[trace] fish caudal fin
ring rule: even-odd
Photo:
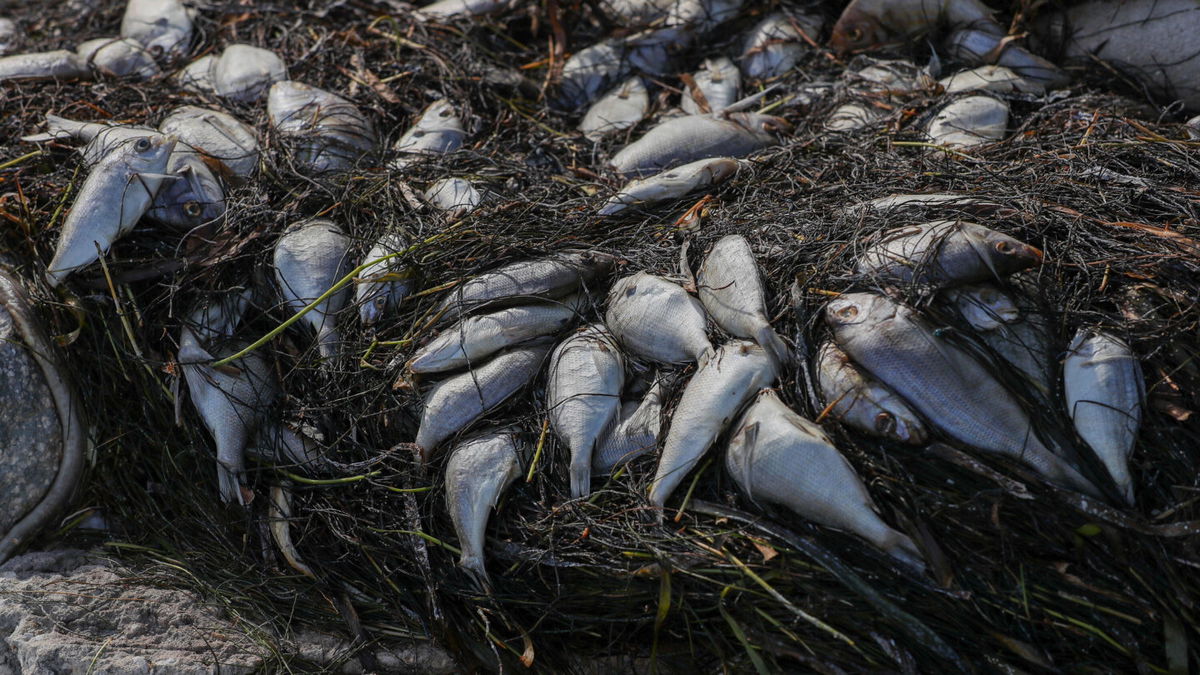
[[[322,327],[318,334],[318,349],[324,366],[329,366],[336,358],[339,354],[339,344],[341,340],[339,333],[336,329]]]
[[[245,506],[245,501],[241,489],[240,472],[231,469],[223,464],[218,463],[217,470],[218,468],[219,491],[223,502],[228,503],[235,502],[240,505]]]
[[[590,493],[591,473],[592,469],[590,453],[578,452],[572,460],[569,472],[570,476],[570,494],[572,498],[587,497]]]
[[[926,565],[922,554],[911,538],[896,530],[891,530],[880,544],[880,548],[889,555],[910,567],[921,572],[925,571]]]
[[[789,363],[791,359],[790,351],[779,335],[769,325],[765,324],[756,332],[755,340],[776,362],[777,367],[782,367]]]
[[[464,553],[460,559],[459,566],[465,570],[485,593],[492,594],[492,585],[489,577],[486,571],[482,557],[477,555],[471,555]]]

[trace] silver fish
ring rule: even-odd
[[[940,284],[982,281],[999,278],[1011,273],[1037,265],[1043,260],[1041,251],[1006,235],[974,223],[948,220],[940,220],[889,230],[882,233],[877,241],[861,254],[858,265],[858,273],[892,281]]]
[[[527,385],[540,371],[544,360],[553,345],[549,339],[539,339],[501,354],[489,361],[469,371],[438,382],[425,395],[422,416],[415,443],[423,463],[427,463],[433,451],[445,440],[468,427],[485,413],[503,402]]]
[[[564,104],[569,107],[576,108],[589,104],[614,82],[618,81],[629,73],[629,65],[624,44],[617,40],[606,40],[572,54],[563,66],[561,82],[561,94]]]
[[[135,77],[139,79],[148,79],[160,74],[160,70],[152,55],[143,48],[141,44],[133,40],[116,38],[98,38],[81,43],[76,50],[83,62],[105,75],[116,77]]]
[[[946,51],[950,59],[973,65],[984,64],[993,64],[1010,69],[1034,87],[1040,90],[1061,88],[1070,85],[1070,77],[1059,67],[1019,46],[1010,43],[1007,37],[988,31],[968,28],[954,31],[945,40]]]
[[[861,537],[893,557],[919,569],[924,569],[922,555],[910,538],[884,523],[868,491],[852,466],[833,444],[820,427],[789,409],[771,389],[761,392],[737,423],[726,454],[726,467],[741,489],[751,500],[783,505],[799,515],[822,525],[843,530]]]
[[[592,104],[580,123],[579,128],[589,140],[598,141],[607,135],[626,130],[634,126],[644,118],[650,107],[649,95],[641,77],[634,76],[626,80]]]
[[[1134,504],[1134,485],[1129,469],[1129,459],[1136,443],[1141,417],[1141,406],[1145,397],[1144,378],[1139,361],[1126,342],[1106,332],[1085,328],[1079,330],[1070,344],[1064,364],[1064,393],[1076,431],[1093,450],[1108,470],[1127,503]]]
[[[928,439],[928,433],[922,420],[895,391],[855,365],[844,352],[832,342],[826,342],[818,350],[815,362],[816,378],[823,400],[831,416],[845,424],[865,433],[912,445],[924,445]]]
[[[474,277],[455,288],[439,307],[443,320],[453,320],[465,313],[484,308],[495,308],[540,299],[559,298],[573,293],[591,282],[608,274],[616,262],[614,256],[598,251],[570,251],[545,258],[516,262]]]
[[[433,340],[419,350],[407,364],[408,371],[415,373],[429,373],[450,371],[483,363],[490,355],[534,337],[558,334],[574,323],[581,308],[582,295],[576,295],[562,300],[512,307],[495,312],[468,317],[445,329]]]
[[[671,420],[654,480],[650,487],[649,501],[662,508],[669,496],[717,439],[734,420],[741,407],[763,388],[771,386],[777,376],[776,366],[763,349],[752,342],[736,340],[723,345],[713,356],[702,363],[685,387]]]
[[[451,153],[459,149],[463,144],[466,134],[461,120],[451,103],[444,98],[432,103],[422,112],[413,125],[391,148],[398,155],[389,165],[394,168],[403,169],[427,157]]]
[[[120,27],[121,36],[138,42],[153,56],[164,56],[170,60],[182,55],[187,51],[193,32],[193,13],[179,0],[128,0]]]
[[[315,579],[316,575],[308,565],[302,561],[290,535],[290,522],[292,518],[292,511],[290,490],[280,486],[272,486],[270,490],[270,498],[268,510],[269,529],[276,544],[284,558],[292,568],[308,577]]]
[[[661,413],[667,388],[672,378],[662,377],[653,385],[640,402],[629,402],[623,404],[611,427],[605,434],[592,455],[592,475],[609,475],[619,466],[656,448],[661,427]]]
[[[1005,66],[985,65],[955,73],[938,81],[947,95],[971,91],[985,91],[1002,94],[1017,93],[1045,94],[1045,86],[1040,83],[1021,76]]]
[[[623,45],[625,58],[631,68],[646,74],[660,77],[668,74],[675,56],[689,46],[694,36],[692,32],[672,27],[655,27],[627,36],[623,40]]]
[[[504,431],[491,431],[463,441],[454,447],[447,464],[445,480],[447,507],[450,513],[462,552],[459,565],[473,574],[485,589],[490,587],[484,561],[485,537],[488,518],[504,490],[520,476],[520,457],[524,450],[513,433]]]
[[[693,81],[708,106],[708,111],[701,110],[695,91],[690,89],[683,94],[680,101],[682,110],[691,116],[708,112],[719,112],[739,100],[741,85],[741,74],[736,65],[727,57],[705,59],[705,69],[693,74]]]
[[[1032,392],[1048,403],[1053,389],[1049,327],[1047,319],[1039,313],[1036,305],[1030,302],[1018,303],[1016,298],[991,285],[982,284],[964,286],[947,291],[947,297],[976,332],[975,336],[1020,373],[1032,388]]]
[[[294,312],[298,312],[329,290],[350,271],[349,260],[350,240],[336,224],[327,219],[316,219],[292,224],[275,244],[273,258],[276,280],[283,298]],[[347,303],[350,288],[343,287],[305,314],[302,320],[315,331],[321,359],[330,360],[337,356],[340,337],[336,327],[336,315]]]
[[[591,324],[560,343],[551,355],[546,390],[546,402],[551,426],[570,451],[570,494],[572,498],[584,497],[590,493],[591,470],[594,454],[604,434],[621,407],[620,395],[624,384],[624,359],[613,337],[602,324]]]
[[[697,290],[701,303],[718,326],[733,336],[753,340],[763,347],[779,366],[790,362],[790,351],[771,327],[766,312],[766,299],[755,258],[745,237],[735,234],[723,237],[715,243],[701,265],[696,277]]]
[[[610,290],[605,323],[623,345],[638,356],[662,363],[681,363],[699,360],[712,353],[713,347],[706,334],[706,315],[701,303],[676,284],[645,272],[639,272],[615,282]]]
[[[194,61],[178,72],[174,77],[179,86],[185,90],[200,94],[215,94],[214,72],[219,59],[219,55],[209,54]]]
[[[314,173],[346,171],[363,155],[374,151],[377,138],[374,126],[358,108],[344,98],[299,82],[284,80],[272,85],[268,95],[268,113],[272,127],[282,136],[293,143],[295,160],[302,170]]]
[[[177,141],[172,135],[155,138],[143,137],[116,149],[90,170],[64,222],[54,256],[47,268],[48,283],[56,287],[67,275],[95,261],[118,239],[130,231],[149,207],[164,181],[167,162]]]
[[[916,210],[923,209],[942,209],[948,211],[968,212],[978,214],[993,213],[1002,210],[1003,206],[983,198],[966,194],[940,193],[919,193],[917,194],[897,194],[865,201],[846,207],[845,211],[850,214],[856,214],[865,210],[880,213],[890,213],[908,209]]]
[[[932,143],[949,148],[964,149],[1001,140],[1007,131],[1009,115],[1009,107],[1007,103],[998,99],[982,95],[973,95],[953,100],[939,110],[926,126],[926,133]]]
[[[848,103],[840,106],[833,111],[826,120],[823,125],[826,130],[841,133],[849,133],[858,131],[871,125],[883,117],[882,113],[873,107],[857,103]]]
[[[227,46],[213,67],[212,78],[214,89],[216,94],[234,101],[249,103],[258,101],[274,83],[287,80],[286,66],[280,57],[272,51],[244,44],[232,44]]]
[[[726,21],[734,19],[738,14],[745,0],[675,0],[671,5],[668,15],[664,22],[667,26],[686,27],[696,34],[702,35],[709,32]]]
[[[671,166],[711,157],[741,157],[777,143],[774,132],[789,128],[788,123],[781,118],[753,113],[730,113],[726,115],[693,115],[671,119],[653,128],[636,141],[626,146],[612,158],[612,164],[622,175],[635,176],[656,173]]]
[[[749,32],[741,58],[742,68],[749,80],[769,79],[783,75],[792,69],[800,57],[808,48],[803,36],[814,39],[819,35],[824,21],[817,16],[801,15],[789,16],[782,13],[774,13],[764,18]]]
[[[416,272],[402,260],[403,255],[381,260],[386,256],[402,253],[410,247],[407,238],[398,233],[387,233],[380,237],[363,259],[362,263],[377,261],[360,271],[355,288],[355,301],[363,326],[373,326],[385,315],[396,308],[403,299],[412,293],[416,285]]]
[[[597,215],[602,216],[610,216],[620,212],[631,206],[646,205],[679,198],[702,188],[722,183],[738,172],[739,165],[737,160],[725,157],[718,157],[700,160],[642,179],[636,179],[628,183],[602,206]]]
[[[46,114],[47,130],[41,133],[23,136],[21,140],[29,142],[39,142],[51,140],[78,140],[87,144],[79,150],[85,165],[95,165],[115,150],[131,141],[144,137],[158,138],[163,135],[149,127],[137,125],[126,125],[103,122],[81,122],[64,118],[51,114]],[[182,152],[192,150],[176,144],[176,151]]]
[[[259,157],[259,146],[257,132],[230,114],[223,111],[192,106],[182,106],[172,111],[159,125],[159,130],[163,133],[176,135],[182,142],[221,162],[236,176],[247,179],[257,168]]]
[[[1074,468],[1052,453],[1034,433],[1028,416],[1009,392],[976,360],[956,346],[936,336],[932,327],[914,311],[884,296],[867,293],[848,293],[826,305],[825,316],[839,345],[855,362],[896,391],[931,424],[965,445],[1018,460],[1033,468],[1047,479],[1098,497],[1098,490]]]
[[[198,153],[193,150],[180,151],[177,144],[177,150],[171,154],[167,167],[167,174],[176,178],[164,183],[155,197],[154,203],[145,215],[159,222],[175,228],[187,230],[220,218],[226,211],[225,185],[216,176]]]
[[[20,41],[20,34],[16,23],[10,18],[4,17],[0,19],[0,56],[14,50]]]
[[[624,26],[638,26],[647,25],[665,17],[676,0],[601,0],[599,5],[604,14],[617,23]]]
[[[512,0],[439,0],[416,9],[416,16],[432,19],[443,20],[461,17],[474,17],[492,13],[506,8],[512,5]]]
[[[92,74],[85,61],[72,51],[66,50],[56,50],[48,52],[11,55],[0,58],[0,81],[32,81],[41,80],[90,78]]]
[[[992,284],[968,284],[945,290],[946,299],[953,304],[966,321],[977,331],[989,331],[1020,320],[1021,314],[1012,298]]]
[[[434,183],[424,192],[424,197],[433,205],[444,212],[449,220],[456,220],[466,216],[477,208],[482,200],[482,194],[468,181],[461,178],[445,178]]]

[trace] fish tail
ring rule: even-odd
[[[492,592],[492,586],[489,575],[487,573],[482,556],[475,554],[471,554],[464,551],[459,562],[459,566],[469,573],[471,577],[478,585],[482,591],[490,595]]]
[[[233,469],[218,461],[218,471],[219,489],[222,500],[226,503],[235,502],[240,505],[244,506],[245,502],[241,490],[241,471]]]
[[[570,477],[570,494],[572,498],[579,498],[588,496],[590,492],[592,461],[591,453],[577,452],[573,458],[569,471]]]
[[[909,536],[895,530],[890,530],[881,543],[879,547],[892,557],[917,570],[924,572],[926,568],[924,558],[919,549]]]
[[[770,325],[765,323],[756,331],[755,340],[776,362],[777,367],[781,368],[790,362],[790,351],[779,335],[772,329]]]
[[[339,352],[338,346],[341,340],[340,335],[335,328],[328,328],[323,326],[318,333],[318,345],[319,353],[323,361],[323,365],[328,365],[338,356]]]

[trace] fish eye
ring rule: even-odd
[[[835,315],[842,319],[853,319],[858,315],[859,311],[857,307],[851,303],[835,310]]]
[[[149,137],[142,137],[136,140],[134,145],[135,149],[139,151],[143,151],[148,150],[151,146],[151,141]]]
[[[996,242],[994,246],[999,253],[1006,254],[1010,252],[1012,248],[1010,244],[1006,241],[1002,240]]]
[[[420,130],[416,130],[412,133],[414,138],[419,138],[424,136],[425,132]]]
[[[848,36],[851,40],[855,41],[859,41],[863,38],[864,32],[862,28],[857,26],[848,31]]]
[[[895,431],[896,425],[895,417],[889,413],[885,412],[880,412],[875,419],[875,427],[878,432],[882,434],[889,435]]]
[[[186,215],[190,217],[199,217],[202,213],[202,208],[199,202],[192,200],[183,204],[183,210]]]
[[[149,47],[147,51],[153,56],[156,57],[161,56],[164,51],[163,45],[156,44]]]
[[[381,311],[385,309],[387,301],[387,297],[381,293],[373,299],[372,303],[376,310]]]
[[[636,286],[631,285],[625,292],[626,297],[633,297],[637,291]]]

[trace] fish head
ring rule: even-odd
[[[889,394],[880,404],[881,411],[875,417],[875,430],[881,436],[902,443],[913,445],[924,445],[928,439],[928,434],[924,424],[905,404]]]
[[[740,166],[737,160],[730,158],[717,158],[709,161],[705,168],[710,177],[709,184],[716,185],[723,182],[736,174]]]
[[[998,288],[990,284],[972,284],[955,289],[951,295],[952,301],[963,316],[974,329],[981,331],[989,331],[994,330],[1004,324],[1013,323],[1021,319],[1021,314],[1012,298]]]
[[[174,153],[168,164],[169,174],[178,177],[164,183],[155,198],[154,205],[150,212],[150,216],[168,225],[189,228],[213,221],[225,213],[225,197],[224,190],[218,180],[196,155],[189,153],[189,159],[183,161],[176,167],[174,159],[185,153]]]
[[[865,12],[858,7],[856,2],[852,2],[843,12],[833,28],[829,43],[830,47],[839,54],[844,54],[851,51],[864,49],[883,43],[888,33],[878,19]]]
[[[1044,260],[1042,251],[1005,234],[981,226],[963,223],[963,230],[972,246],[981,259],[997,277],[1002,276],[1038,265]]]
[[[836,332],[847,327],[871,323],[894,316],[899,306],[885,296],[869,293],[845,293],[828,303],[825,308],[825,315],[826,321]]]
[[[151,134],[130,138],[123,142],[119,149],[123,159],[133,171],[140,173],[163,174],[167,171],[168,161],[178,141],[175,135]]]

